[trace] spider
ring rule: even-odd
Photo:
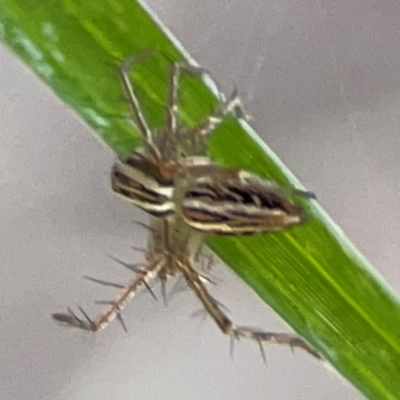
[[[122,62],[118,70],[134,119],[142,138],[143,147],[124,159],[117,159],[111,172],[112,189],[117,194],[150,214],[149,237],[144,263],[137,265],[116,260],[134,272],[133,279],[124,286],[88,277],[95,282],[118,287],[120,291],[115,300],[103,302],[104,308],[93,321],[82,308],[83,320],[73,312],[53,314],[53,318],[60,322],[94,332],[104,329],[113,319],[118,318],[126,330],[125,325],[121,317],[121,311],[142,285],[149,289],[149,282],[155,278],[160,278],[164,294],[166,280],[176,274],[180,274],[221,330],[233,338],[249,338],[257,341],[262,351],[261,342],[270,342],[302,348],[319,359],[319,354],[295,334],[266,332],[235,325],[222,311],[220,303],[210,295],[204,283],[209,279],[197,268],[204,254],[203,239],[206,234],[235,235],[277,231],[305,222],[306,218],[303,208],[293,203],[290,198],[290,194],[311,198],[312,193],[299,190],[289,191],[246,171],[221,166],[206,157],[208,135],[231,113],[240,118],[245,116],[236,91],[209,116],[193,128],[183,128],[178,122],[178,105],[179,79],[182,72],[203,76],[205,69],[182,63],[173,62],[170,70],[166,122],[164,129],[157,136],[151,131],[144,117],[129,76],[132,66],[139,61],[139,57],[130,57]]]

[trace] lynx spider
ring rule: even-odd
[[[90,278],[90,280],[107,285],[118,287],[120,291],[113,301],[98,302],[105,305],[103,309],[93,321],[83,309],[79,308],[85,318],[81,320],[70,308],[67,313],[53,313],[53,318],[68,325],[95,332],[104,329],[113,319],[118,318],[125,329],[125,325],[121,317],[121,311],[142,285],[151,290],[147,284],[157,276],[161,281],[163,289],[167,279],[179,272],[221,330],[235,339],[244,338],[253,339],[259,343],[268,342],[287,345],[301,348],[318,358],[319,354],[298,336],[293,334],[260,331],[241,326],[236,326],[223,312],[220,305],[208,292],[204,284],[206,277],[194,267],[201,256],[204,233],[235,234],[236,232],[226,232],[208,227],[201,229],[192,226],[193,219],[188,218],[181,210],[184,202],[193,199],[188,193],[198,190],[201,199],[210,199],[208,191],[220,190],[218,199],[238,203],[247,189],[246,184],[242,184],[235,198],[229,197],[229,189],[225,190],[220,180],[228,186],[238,184],[248,177],[255,177],[243,171],[225,168],[212,163],[206,156],[206,138],[225,117],[232,112],[239,117],[245,117],[236,92],[211,115],[192,129],[182,129],[178,124],[178,102],[179,78],[182,71],[197,75],[204,75],[204,69],[181,63],[173,63],[170,69],[166,125],[161,135],[154,138],[142,113],[129,76],[130,68],[139,61],[137,57],[125,59],[119,68],[119,73],[136,124],[142,136],[143,150],[134,153],[125,160],[117,160],[113,166],[112,175],[113,188],[115,192],[150,214],[149,238],[145,256],[146,261],[142,264],[129,264],[116,260],[134,272],[135,276],[125,286]],[[281,201],[285,201],[297,219],[287,223],[284,227],[304,222],[304,215],[301,208],[286,200],[287,193],[278,187],[268,183],[266,189]],[[196,212],[201,214],[204,210],[200,209],[205,203],[201,201],[197,206],[192,202],[190,207],[198,207]],[[269,181],[254,180],[250,184],[265,185]],[[312,197],[308,192],[296,191],[295,194]],[[261,207],[260,201],[251,200],[251,206],[255,205]],[[217,183],[210,181],[206,176],[217,177]],[[250,233],[261,231],[251,227]],[[240,230],[237,234],[245,233]]]

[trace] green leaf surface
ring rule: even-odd
[[[234,238],[213,237],[208,240],[210,247],[301,335],[320,351],[327,360],[370,399],[400,399],[400,303],[341,231],[315,202],[303,203],[311,217],[307,224],[284,233]],[[16,53],[73,109],[90,125],[105,142],[119,154],[125,154],[133,150],[139,142],[137,133],[129,120],[120,116],[128,114],[127,104],[122,98],[122,89],[116,73],[116,67],[123,58],[136,54],[143,49],[155,49],[155,55],[144,60],[133,72],[133,77],[145,115],[154,127],[161,127],[164,119],[168,69],[171,61],[187,58],[177,42],[139,2],[131,0],[40,0],[0,0],[0,38]],[[285,186],[300,186],[297,181],[265,144],[261,143],[250,127],[231,118],[218,129],[210,140],[210,155],[223,165],[240,167],[272,179]],[[209,113],[218,102],[214,92],[198,79],[185,77],[182,83],[180,110],[184,123],[193,124]]]

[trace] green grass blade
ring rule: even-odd
[[[214,251],[296,330],[318,349],[330,363],[371,399],[400,399],[400,303],[341,231],[318,206],[307,202],[306,206],[312,218],[306,225],[284,233],[241,238],[211,238],[207,241]],[[138,135],[128,120],[120,117],[128,112],[127,104],[121,99],[122,91],[115,69],[121,59],[145,49],[158,50],[155,56],[147,59],[136,68],[133,75],[146,116],[154,126],[161,126],[163,122],[168,67],[171,59],[182,59],[182,50],[137,1],[129,0],[84,0],[0,0],[0,38],[11,48],[72,108],[119,154],[130,152],[138,144]],[[210,153],[220,163],[231,166],[239,166],[288,186],[299,184],[267,147],[261,143],[248,126],[230,118],[211,138]],[[186,122],[191,124],[205,116],[218,103],[213,93],[198,79],[184,78],[180,109]]]

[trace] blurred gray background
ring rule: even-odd
[[[139,295],[124,314],[128,329],[128,335],[116,324],[97,336],[58,327],[49,317],[52,312],[80,304],[93,313],[92,300],[108,298],[115,292],[80,279],[84,274],[121,282],[129,275],[105,255],[111,254],[126,260],[140,260],[141,254],[128,248],[133,242],[144,245],[146,233],[131,221],[146,220],[145,215],[112,195],[109,186],[109,170],[115,156],[61,102],[3,46],[0,50],[0,116],[2,123],[0,154],[0,220],[0,285],[1,316],[0,333],[0,392],[3,399],[86,399],[298,399],[362,399],[361,395],[338,375],[301,352],[273,346],[267,347],[267,369],[263,364],[256,344],[245,342],[236,344],[233,363],[229,356],[229,340],[221,334],[210,319],[189,317],[200,307],[189,291],[173,297],[167,308],[146,293]],[[230,92],[234,81],[254,119],[252,124],[267,143],[301,180],[305,187],[316,192],[320,202],[396,291],[400,293],[400,250],[398,245],[400,226],[400,4],[391,0],[316,1],[270,0],[238,1],[205,0],[201,2],[150,0],[149,4],[199,63],[210,71],[224,90]],[[231,309],[234,321],[276,330],[291,330],[226,268],[218,264],[213,273],[223,281],[212,293]]]

